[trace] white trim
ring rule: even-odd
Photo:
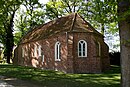
[[[80,40],[78,43],[78,57],[87,57],[87,42],[84,40]],[[80,50],[79,47],[79,45],[81,45],[81,49]],[[83,46],[85,43],[85,49]],[[79,51],[81,50],[81,54],[80,56],[80,52]],[[80,42],[83,41],[83,43]],[[86,52],[85,53],[85,54],[82,53]],[[83,51],[83,49],[84,49],[84,50]]]
[[[37,55],[37,45],[34,45],[34,57],[38,56]]]
[[[24,54],[25,52],[25,56],[28,56],[28,47],[26,45],[24,52],[25,50]]]
[[[60,56],[60,45],[61,43],[59,41],[55,43],[55,61],[61,61]]]
[[[42,62],[44,62],[44,55],[42,55]]]
[[[100,42],[98,42],[99,50],[98,48],[99,54],[100,57],[101,55],[101,47]]]
[[[41,53],[41,48],[42,48],[40,44],[38,47],[38,56],[42,56]]]
[[[22,57],[26,56],[25,55],[25,50],[26,49],[22,48]]]

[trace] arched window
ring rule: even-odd
[[[98,43],[98,50],[97,48],[98,52],[98,56],[101,56],[101,46],[99,41]]]
[[[86,41],[82,40],[81,39],[78,43],[78,57],[87,57],[87,45]]]
[[[40,45],[38,45],[38,56],[42,56],[41,51],[42,46]]]
[[[55,47],[55,61],[60,61],[60,42],[56,42]]]
[[[34,55],[32,56],[37,57],[37,45],[35,43],[34,48]]]
[[[25,55],[25,48],[23,46],[22,51],[22,57],[26,56]]]
[[[95,41],[96,47],[96,56],[101,56],[101,51],[100,42]]]

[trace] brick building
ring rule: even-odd
[[[22,39],[20,43],[15,50],[14,64],[16,64],[26,66],[31,66],[33,67],[45,69],[62,71],[68,73],[99,73],[109,68],[110,62],[109,63],[108,51],[108,47],[105,43],[104,40],[104,36],[102,35],[98,32],[86,21],[78,14],[77,13],[73,13],[71,14],[54,20],[40,26],[27,33]]]

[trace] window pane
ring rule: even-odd
[[[84,43],[84,41],[79,41],[82,43]]]
[[[85,45],[83,45],[83,51],[85,51]]]
[[[86,57],[87,53],[86,55],[87,51],[86,53],[87,49],[87,44],[84,40],[80,40],[82,41],[79,41],[78,46],[78,55],[81,57]]]
[[[85,56],[85,51],[83,51],[83,56]]]
[[[79,53],[79,56],[81,56],[81,50]]]
[[[56,59],[58,59],[58,48],[56,51]]]
[[[56,59],[58,59],[58,53],[59,55],[58,48],[58,43],[57,45],[57,50],[56,54],[57,52],[56,56],[57,55]]]
[[[58,41],[55,45],[55,59],[58,60],[60,59],[60,43]]]

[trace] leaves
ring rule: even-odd
[[[117,13],[116,8],[117,10],[117,4],[116,0],[111,0],[113,1],[107,0],[48,0],[50,1],[46,4],[42,4],[37,0],[12,0],[4,1],[6,0],[1,0],[0,3],[0,17],[1,15],[0,22],[0,29],[1,27],[0,34],[0,43],[1,41],[4,45],[5,44],[7,36],[7,32],[9,31],[13,33],[14,30],[14,36],[15,44],[17,44],[22,36],[28,31],[39,25],[44,23],[49,20],[54,20],[52,19],[58,18],[71,13],[76,12],[83,16],[83,18],[84,18],[94,26],[94,28],[102,32],[103,35],[105,31],[113,34],[118,31],[117,22]],[[12,16],[15,11],[15,19],[13,16],[13,20],[11,24]],[[9,27],[9,26],[11,26],[10,30]]]
[[[21,1],[19,0],[10,0],[6,1],[2,0],[0,4],[0,17],[1,15],[0,22],[1,27],[0,34],[1,32],[0,39],[3,44],[5,48],[4,55],[7,59],[7,63],[10,63],[10,59],[12,56],[12,52],[14,44],[13,35],[14,20],[15,14],[21,3]]]
[[[22,4],[20,8],[17,12],[17,16],[15,20],[15,33],[16,31],[15,36],[16,36],[15,39],[16,40],[15,43],[16,45],[20,40],[20,39],[27,31],[31,30],[35,27],[39,25],[44,23],[45,21],[45,17],[44,13],[45,14],[42,9],[43,6],[37,1],[39,0],[25,0]]]

